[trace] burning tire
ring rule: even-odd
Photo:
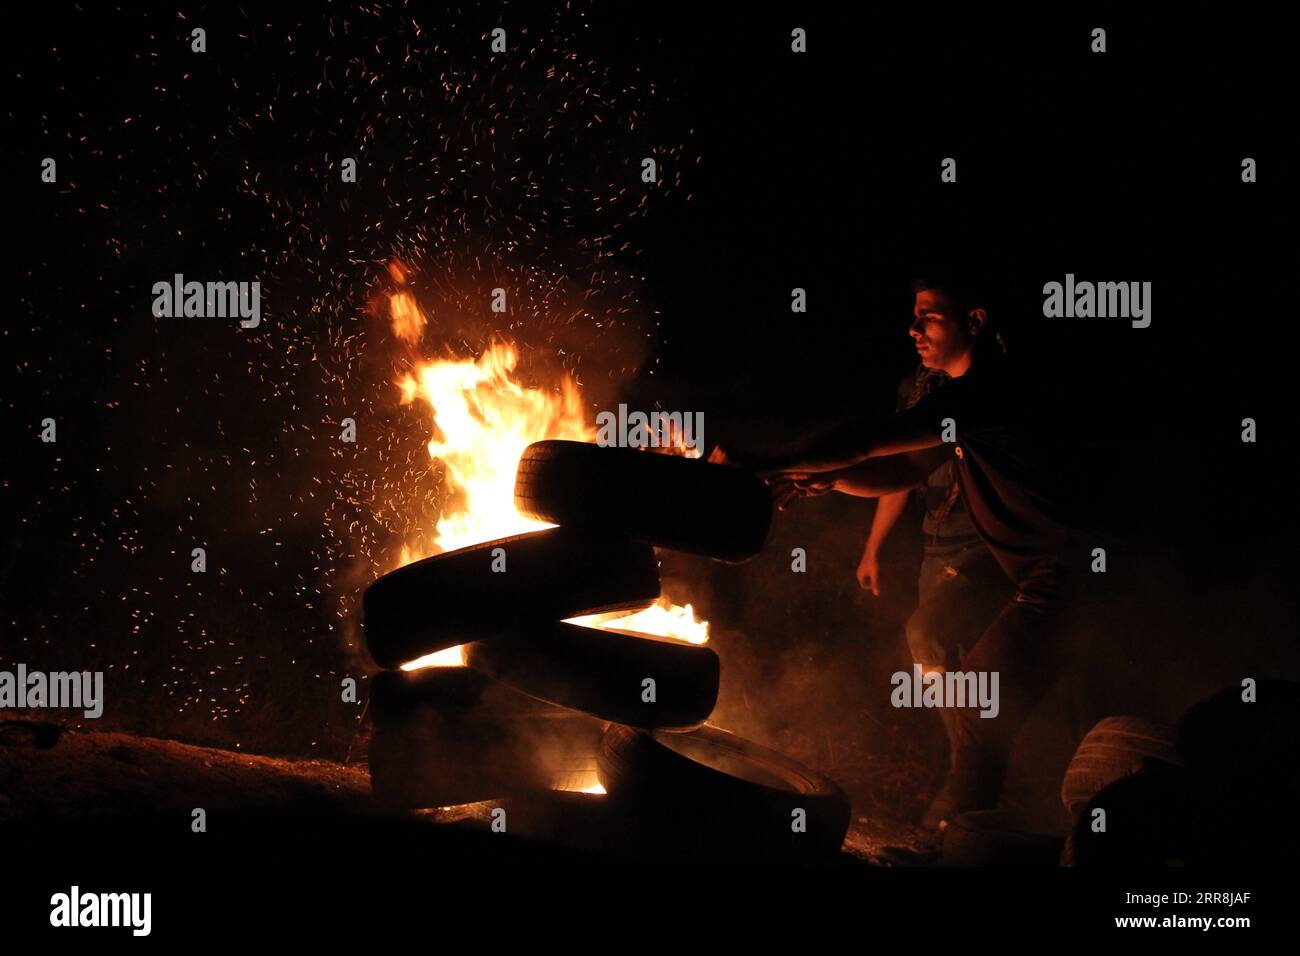
[[[650,544],[734,562],[755,556],[764,546],[772,519],[771,493],[761,480],[740,468],[624,448],[607,448],[579,442],[549,440],[531,444],[520,459],[515,484],[515,506],[522,513],[536,519],[574,527],[593,527],[627,534]]]
[[[467,668],[431,668],[413,672],[386,672],[378,676],[370,694],[374,726],[369,758],[372,792],[377,800],[390,808],[411,809],[456,805],[517,794],[548,790],[569,780],[577,769],[594,767],[604,725],[593,718],[552,707],[505,688]]]
[[[363,618],[366,641],[373,658],[382,667],[391,668],[454,645],[491,638],[508,629],[590,613],[644,608],[654,602],[660,591],[658,568],[651,547],[614,537],[557,528],[499,539],[424,559],[380,577],[367,588],[363,598]]]
[[[525,694],[566,708],[582,711],[603,719],[648,728],[689,728],[697,726],[712,712],[718,693],[720,666],[716,652],[706,647],[654,636],[604,630],[559,622],[536,626],[496,641],[472,644],[465,650],[468,665]]]
[[[1173,764],[1179,763],[1174,747],[1172,730],[1154,722],[1139,717],[1117,716],[1103,719],[1088,732],[1078,746],[1062,781],[1061,800],[1067,811],[1073,819],[1096,793],[1116,780],[1141,770],[1146,760],[1151,759]]]
[[[719,862],[817,863],[835,860],[848,828],[851,808],[848,798],[833,781],[781,754],[713,726],[705,726],[693,732],[652,734],[613,724],[605,734],[598,760],[600,780],[612,800],[628,805],[629,817],[643,826],[643,850],[653,856],[689,856]]]

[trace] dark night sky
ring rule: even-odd
[[[10,185],[10,302],[4,325],[4,642],[0,659],[136,668],[138,724],[198,730],[211,714],[231,718],[272,674],[334,675],[351,663],[330,631],[341,599],[401,524],[365,513],[358,488],[389,481],[418,499],[423,451],[393,398],[366,310],[394,253],[417,262],[417,291],[441,302],[446,341],[477,344],[484,293],[501,280],[533,291],[556,282],[561,309],[524,311],[506,332],[527,345],[529,369],[576,368],[594,402],[623,397],[706,414],[708,439],[772,445],[857,411],[884,410],[913,359],[907,339],[909,269],[930,249],[958,249],[1007,264],[1023,351],[1051,370],[1064,428],[1113,446],[1095,458],[1097,487],[1117,496],[1111,512],[1150,518],[1130,527],[1140,548],[1165,548],[1194,588],[1253,581],[1260,568],[1292,567],[1293,496],[1283,451],[1293,431],[1288,362],[1297,342],[1284,279],[1295,276],[1295,162],[1285,143],[1279,32],[1193,4],[1171,17],[1121,15],[1093,5],[1050,17],[908,21],[871,8],[650,6],[631,22],[615,3],[557,13],[537,5],[464,5],[436,15],[417,5],[372,4],[365,13],[194,4],[144,13],[49,3],[5,40],[8,94],[2,148]],[[149,286],[179,271],[200,278],[261,279],[265,291],[262,329],[153,319]],[[1154,324],[1048,322],[1038,312],[1043,281],[1078,278],[1154,282]],[[277,722],[312,713],[323,738],[340,731],[312,709],[338,685],[336,675],[270,706]],[[382,439],[345,460],[332,439],[345,413]],[[218,552],[222,572],[196,585],[183,558],[195,540]],[[642,205],[639,159],[658,156],[662,178]],[[482,34],[499,23],[510,31],[511,53],[491,58]],[[58,450],[35,439],[43,417],[59,420]],[[789,53],[790,26],[807,27],[812,53]],[[340,184],[335,163],[358,156],[359,183]],[[1109,53],[1087,52],[1093,25],[1109,29]],[[1242,417],[1258,418],[1260,445],[1237,440]],[[59,184],[39,183],[39,160],[58,159]],[[809,313],[789,313],[791,287],[808,289]],[[1260,183],[1240,183],[1241,157],[1258,159]],[[958,158],[958,183],[938,182],[942,157]],[[208,53],[189,52],[190,27],[208,30]],[[360,515],[362,544],[345,530]]]

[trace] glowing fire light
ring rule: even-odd
[[[404,289],[393,294],[390,300],[390,312],[394,334],[403,341],[412,344],[418,341],[428,322],[411,292]],[[390,274],[399,285],[405,286],[407,279],[400,265],[395,262],[389,265]]]
[[[438,666],[464,666],[465,662],[463,652],[463,646],[454,646],[419,658],[402,665],[401,670],[409,671]]]
[[[570,623],[610,630],[626,631],[668,637],[697,644],[705,644],[708,639],[708,622],[696,619],[693,607],[689,603],[684,606],[657,604],[643,610],[629,614],[622,612],[611,614],[588,615],[569,619]]]
[[[443,465],[454,496],[437,522],[431,551],[427,543],[413,542],[403,546],[398,567],[424,557],[512,535],[553,527],[520,515],[513,505],[513,488],[519,460],[528,444],[547,439],[593,441],[596,431],[585,422],[579,388],[567,375],[553,391],[523,386],[513,379],[520,355],[511,344],[496,341],[476,359],[445,359],[419,362],[398,380],[403,405],[421,401],[432,411],[433,437],[428,444],[429,455]],[[692,606],[680,607],[661,600],[659,604],[632,614],[586,615],[571,622],[609,630],[632,631],[703,644],[708,640],[707,622],[696,619]],[[409,347],[416,346],[428,322],[407,286],[405,271],[395,262],[389,272],[401,288],[388,298],[393,333]],[[403,671],[433,666],[463,666],[462,648],[453,647],[404,664]]]
[[[428,443],[429,456],[442,462],[453,487],[465,501],[461,507],[437,520],[436,553],[552,526],[520,516],[512,501],[517,463],[528,445],[545,437],[589,442],[595,433],[584,424],[577,386],[565,378],[557,394],[521,387],[511,377],[519,358],[513,346],[495,342],[476,360],[441,360],[420,364],[415,375],[408,374],[399,381],[404,404],[420,399],[432,409],[437,436]],[[394,328],[400,322],[394,307]]]
[[[557,791],[598,795],[608,793],[599,781],[598,774],[595,769],[584,769],[558,773],[555,779],[553,789]]]

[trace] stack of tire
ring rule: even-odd
[[[1086,860],[1104,846],[1129,854],[1148,855],[1147,864],[1156,865],[1175,862],[1176,856],[1156,847],[1168,841],[1164,832],[1179,825],[1176,796],[1182,777],[1172,728],[1139,716],[1110,716],[1099,722],[1082,738],[1062,780],[1061,801],[1073,823],[1060,858],[1062,866],[1079,865],[1080,839]],[[1135,830],[1134,795],[1145,795],[1164,808],[1153,815],[1143,810],[1141,826]],[[1109,827],[1112,823],[1119,828],[1115,838],[1101,845],[1080,834],[1095,825]],[[1114,820],[1098,818],[1094,812],[1099,807],[1105,811],[1107,807],[1118,811]]]
[[[376,677],[370,701],[375,724],[369,768],[375,795],[393,805],[425,808],[549,790],[593,768],[608,795],[602,803],[626,820],[626,847],[640,860],[811,861],[834,859],[848,827],[849,802],[835,783],[781,755],[705,723],[717,700],[721,664],[712,648],[669,639],[567,623],[570,617],[647,608],[661,596],[655,546],[729,562],[743,561],[762,550],[771,521],[771,496],[761,480],[737,468],[669,455],[565,441],[542,441],[526,448],[516,474],[515,505],[520,514],[558,526],[449,552],[405,566],[372,582],[363,599],[364,630],[370,653],[385,672]],[[462,644],[467,667],[396,670],[409,661]]]
[[[1249,691],[1232,686],[1190,708],[1174,733],[1132,718],[1109,718],[1088,734],[1094,739],[1090,757],[1083,741],[1074,762],[1087,772],[1067,773],[1063,795],[1078,813],[1062,861],[1066,866],[1095,867],[1194,865],[1291,865],[1300,847],[1288,816],[1300,799],[1300,684],[1286,680],[1258,680]]]

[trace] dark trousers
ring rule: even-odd
[[[957,812],[994,808],[998,801],[1014,736],[1057,678],[1062,658],[1062,632],[1066,610],[1075,598],[1077,579],[1064,566],[1045,561],[1024,576],[1013,595],[964,657],[961,670],[999,673],[999,710],[996,717],[982,718],[978,707],[959,708],[955,716],[953,766],[950,788]]]
[[[965,651],[973,646],[1014,592],[1011,583],[983,543],[977,541],[966,546],[939,550],[927,549],[922,561],[918,581],[918,605],[905,624],[906,639],[912,659],[926,670],[947,670],[956,667]]]

